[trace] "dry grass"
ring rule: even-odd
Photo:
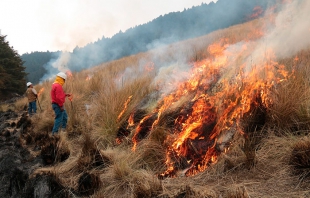
[[[28,100],[26,97],[18,100],[14,103],[15,109],[15,111],[23,111],[27,110],[28,106]]]
[[[309,179],[310,173],[310,141],[308,136],[304,138],[297,142],[292,146],[292,150],[291,155],[289,160],[289,164],[292,165],[292,173],[298,175],[301,181],[305,179]]]
[[[13,108],[8,104],[1,104],[0,107],[0,111],[4,112],[9,110],[13,110]]]
[[[149,197],[159,195],[162,191],[162,187],[161,183],[153,173],[149,170],[142,169],[139,161],[134,155],[136,154],[129,154],[128,151],[116,150],[117,154],[113,160],[113,165],[109,166],[101,177],[105,186],[97,194],[97,196],[118,197]]]
[[[303,136],[309,133],[310,108],[309,99],[310,93],[309,84],[310,68],[309,64],[310,50],[305,50],[289,58],[280,61],[290,72],[294,70],[289,78],[274,87],[272,91],[274,104],[261,112],[252,112],[245,117],[245,135],[236,134],[233,138],[228,151],[219,156],[217,163],[211,165],[205,171],[190,177],[183,177],[181,172],[174,178],[159,180],[157,175],[165,171],[166,150],[165,143],[171,121],[169,115],[163,115],[157,126],[137,146],[136,151],[132,150],[132,145],[133,130],[119,146],[115,144],[117,133],[122,124],[126,122],[131,113],[137,110],[143,110],[143,114],[151,112],[156,104],[156,98],[152,100],[152,93],[157,92],[158,86],[152,82],[156,76],[156,69],[149,71],[148,66],[160,67],[178,61],[181,57],[188,62],[201,60],[209,56],[208,46],[214,42],[221,40],[222,44],[231,44],[243,41],[245,37],[250,40],[259,38],[262,34],[258,30],[264,26],[263,20],[256,20],[214,32],[208,35],[200,37],[106,63],[93,68],[76,73],[69,77],[64,86],[65,92],[74,94],[72,102],[66,99],[65,108],[69,114],[68,130],[67,134],[61,134],[57,143],[59,152],[70,153],[69,159],[63,160],[55,160],[51,166],[39,169],[33,175],[41,173],[53,173],[64,187],[81,196],[104,197],[159,197],[163,198],[178,197],[214,197],[232,198],[263,197],[306,197],[310,195],[310,186],[307,179],[309,162],[308,158],[309,140]],[[34,142],[43,137],[50,135],[54,120],[54,115],[49,97],[52,81],[47,81],[36,86],[36,90],[44,89],[39,99],[42,110],[32,118],[33,124]],[[25,101],[21,100],[15,105],[15,109],[21,109]],[[130,98],[128,104],[124,112],[124,103]],[[2,110],[10,107],[1,105]],[[183,104],[188,101],[178,101]],[[293,170],[303,171],[297,173]],[[148,104],[144,103],[149,98]],[[297,62],[295,56],[299,57]]]
[[[289,66],[293,66],[294,72],[290,78],[286,81],[280,84],[279,87],[276,87],[273,94],[274,98],[274,104],[269,111],[271,111],[270,115],[275,125],[279,128],[295,128],[295,130],[300,130],[304,128],[308,128],[309,124],[310,106],[310,81],[309,77],[310,73],[310,69],[309,64],[303,64],[303,62],[299,62],[295,61],[293,64],[287,61]],[[306,57],[300,57],[303,59]],[[303,128],[297,128],[301,126]]]

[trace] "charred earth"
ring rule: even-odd
[[[43,138],[40,140],[49,142],[49,146],[53,148],[48,151],[43,152],[44,142],[40,144],[30,144],[35,142],[30,132],[32,123],[31,120],[26,113],[17,113],[10,110],[6,112],[0,112],[0,189],[0,197],[58,197],[65,197],[66,193],[53,174],[33,175],[34,170],[44,166],[50,162],[54,161],[53,156],[48,155],[49,152],[54,149],[52,145],[56,144],[57,140],[51,141]]]

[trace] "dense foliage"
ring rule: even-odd
[[[18,94],[22,94],[26,89],[26,82],[25,78],[26,74],[25,71],[25,67],[23,66],[23,62],[19,55],[18,54],[13,48],[14,47],[10,47],[9,42],[5,41],[6,36],[1,36],[0,34],[0,98],[1,100],[9,98],[14,94],[16,93]]]

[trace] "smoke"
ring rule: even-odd
[[[105,38],[104,36],[93,43],[90,43],[83,47],[76,47],[72,52],[66,63],[66,65],[70,71],[78,71],[98,65],[102,63],[128,56],[142,52],[148,51],[155,48],[162,47],[175,42],[204,35],[218,29],[225,28],[232,25],[245,22],[252,13],[254,8],[259,5],[264,11],[269,3],[273,4],[275,0],[250,1],[244,0],[219,0],[210,3],[201,5],[190,9],[185,9],[181,12],[173,12],[157,18],[145,24],[130,28],[123,32],[121,31],[110,38]],[[43,80],[49,77],[53,72],[49,70],[54,70],[55,66],[49,66],[55,64],[51,62],[45,67],[49,74],[44,76]],[[165,63],[160,61],[161,65],[154,63],[158,67],[164,67],[173,64],[172,58]],[[59,59],[63,59],[60,55]],[[186,56],[179,56],[181,58]]]
[[[228,47],[225,51],[225,56],[230,67],[230,70],[221,77],[224,78],[230,78],[239,71],[240,63],[235,58],[242,58],[246,64],[245,72],[251,71],[253,65],[260,65],[270,58],[282,59],[294,56],[295,54],[304,49],[310,47],[310,42],[309,38],[310,32],[310,18],[308,13],[310,9],[310,1],[302,0],[298,0],[281,5],[281,9],[275,16],[273,23],[266,31],[263,37],[256,41],[242,41]],[[184,54],[179,54],[181,48],[185,47],[190,48],[190,46],[184,46],[178,45],[179,50],[171,50],[177,53],[169,55],[170,59],[158,69],[158,74],[154,80],[154,84],[159,87],[162,95],[166,95],[174,91],[180,83],[185,81],[189,78],[191,65],[185,61],[186,59]],[[162,57],[165,53],[166,56],[169,48],[163,48],[164,50],[153,54],[154,59]],[[266,23],[269,23],[270,19],[266,15]],[[249,50],[254,50],[250,53],[248,53]],[[234,55],[239,54],[238,57]]]
[[[285,4],[283,9],[277,15],[275,19],[275,24],[270,30],[266,32],[266,36],[260,39],[251,57],[247,61],[248,70],[251,63],[249,62],[257,63],[259,64],[263,58],[268,58],[261,56],[266,53],[268,57],[268,52],[272,52],[279,59],[286,58],[292,56],[297,53],[297,52],[310,46],[310,41],[309,37],[310,31],[310,18],[309,14],[310,6],[310,1],[304,0],[297,0],[290,3]]]
[[[59,57],[55,59],[51,59],[48,63],[44,65],[44,68],[47,69],[48,72],[39,80],[41,81],[48,80],[54,78],[55,76],[58,72],[62,72],[66,73],[69,69],[70,70],[67,66],[68,63],[70,59],[71,54],[68,52],[62,52],[64,53],[60,53]]]
[[[155,78],[153,82],[154,85],[159,89],[160,93],[160,95],[165,96],[175,90],[181,82],[187,81],[190,75],[190,71],[191,67],[187,64],[183,63],[180,64],[176,63],[169,66],[160,68],[158,74]]]

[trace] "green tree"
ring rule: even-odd
[[[26,82],[25,78],[26,74],[25,71],[25,67],[23,66],[23,62],[19,55],[18,54],[13,48],[14,47],[10,47],[9,42],[5,41],[6,36],[1,36],[0,34],[0,100],[4,100],[10,98],[15,94],[22,94],[25,92],[26,88]]]

